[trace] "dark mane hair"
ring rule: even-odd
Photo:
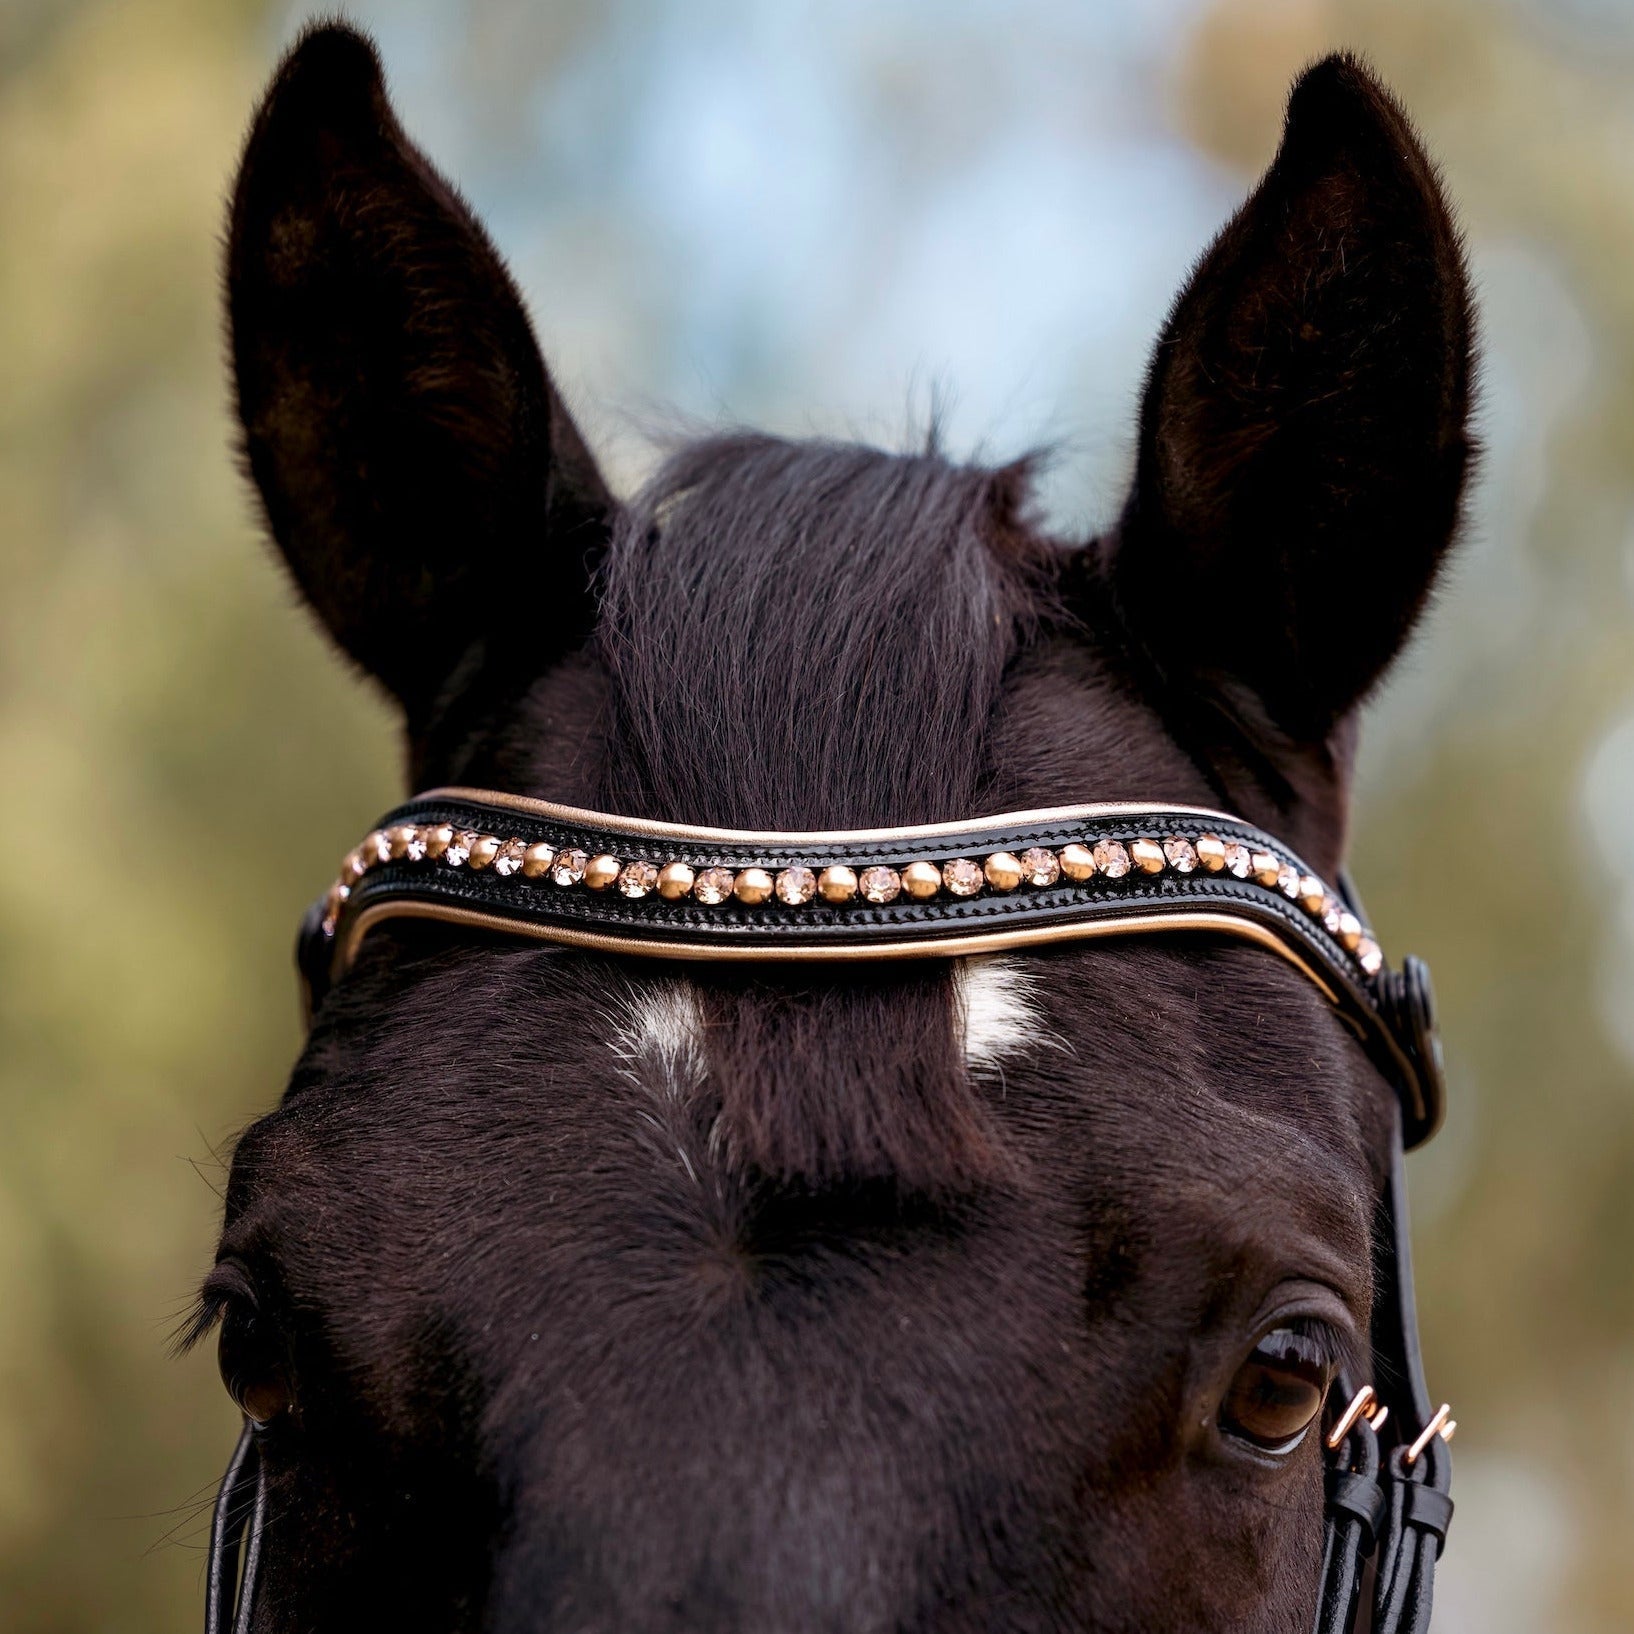
[[[604,569],[601,649],[614,689],[613,749],[608,774],[610,808],[640,810],[665,819],[751,827],[861,826],[943,820],[971,810],[982,779],[984,735],[1019,628],[1038,608],[1037,554],[1019,515],[1027,499],[1027,461],[995,469],[953,465],[933,452],[901,456],[863,447],[744,434],[706,440],[674,453],[619,523]]]

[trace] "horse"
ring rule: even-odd
[[[1336,1379],[1369,1379],[1398,1096],[1316,984],[1251,942],[1196,930],[867,963],[649,960],[404,916],[377,926],[321,1001],[281,1102],[236,1141],[217,1255],[190,1322],[190,1342],[218,1327],[223,1381],[253,1429],[259,1472],[249,1630],[562,1631],[1257,1630],[1309,1629],[1324,1575],[1325,1430],[1343,1404]],[[677,444],[633,498],[614,495],[546,369],[517,289],[475,214],[401,129],[369,40],[334,24],[302,35],[255,113],[232,197],[225,284],[242,451],[282,563],[335,645],[399,707],[410,788],[458,785],[669,824],[802,832],[934,824],[1095,799],[1235,813],[1330,879],[1342,869],[1360,711],[1415,627],[1454,541],[1472,457],[1473,314],[1460,237],[1435,169],[1404,112],[1361,60],[1332,55],[1296,80],[1275,161],[1189,274],[1158,337],[1142,393],[1133,480],[1111,526],[1089,539],[1051,536],[1030,496],[1034,461],[963,465],[933,446],[907,452],[732,431]]]

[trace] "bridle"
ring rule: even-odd
[[[1389,970],[1345,879],[1332,890],[1276,839],[1236,818],[1196,807],[1108,804],[1050,809],[947,824],[833,833],[747,832],[632,820],[479,789],[442,788],[396,808],[344,861],[340,876],[304,919],[297,954],[310,1018],[371,927],[389,918],[429,919],[618,956],[756,964],[950,958],[1108,936],[1205,932],[1242,938],[1282,957],[1318,986],[1393,1084],[1397,1099],[1390,1167],[1379,1204],[1371,1382],[1341,1378],[1328,1408],[1325,1541],[1316,1634],[1349,1634],[1371,1577],[1371,1634],[1422,1634],[1430,1622],[1434,1568],[1451,1518],[1448,1406],[1433,1408],[1423,1379],[1412,1281],[1403,1156],[1439,1127],[1445,1095],[1428,968],[1412,957]],[[216,1499],[205,1634],[245,1634],[253,1611],[267,1500],[258,1426],[248,1420]]]

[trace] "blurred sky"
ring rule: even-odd
[[[1446,1133],[1412,1167],[1431,1381],[1459,1405],[1458,1519],[1444,1567],[1439,1630],[1589,1634],[1634,1625],[1634,957],[1634,280],[1634,6],[1600,0],[1226,0],[796,3],[380,0],[347,11],[379,39],[403,123],[478,207],[519,276],[555,374],[621,487],[650,466],[650,431],[731,422],[908,444],[937,412],[952,453],[997,458],[1052,447],[1043,499],[1062,532],[1089,533],[1121,503],[1143,362],[1174,289],[1273,152],[1285,88],[1304,61],[1341,44],[1366,48],[1418,119],[1465,219],[1484,318],[1483,467],[1460,560],[1423,634],[1372,716],[1361,783],[1356,865],[1388,947],[1429,954],[1443,989],[1455,1099]],[[252,99],[306,12],[247,0],[11,0],[0,7],[0,345],[14,389],[1,402],[0,772],[30,813],[0,912],[0,1630],[161,1630],[201,1614],[199,1512],[234,1433],[208,1357],[166,1361],[165,1333],[209,1258],[223,1143],[277,1095],[297,1041],[287,939],[335,859],[398,790],[390,718],[295,616],[232,467],[215,282],[220,217]],[[81,838],[69,857],[43,838],[42,815]]]

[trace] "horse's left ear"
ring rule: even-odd
[[[542,666],[584,635],[590,621],[590,578],[609,524],[613,501],[547,373],[513,282],[474,214],[403,133],[388,100],[375,51],[362,35],[333,24],[308,31],[284,61],[255,119],[237,180],[228,245],[228,299],[238,404],[247,456],[274,535],[298,585],[340,646],[400,698],[412,731],[424,725],[451,676],[501,651]]]
[[[1473,364],[1470,301],[1459,236],[1429,161],[1401,109],[1355,58],[1335,55],[1306,71],[1292,92],[1280,152],[1260,184],[1203,258],[1173,309],[1151,363],[1143,404],[1135,487],[1113,545],[1112,578],[1132,629],[1170,674],[1230,698],[1247,686],[1280,731],[1307,743],[1325,739],[1389,666],[1423,607],[1456,527],[1471,446],[1468,424]]]

